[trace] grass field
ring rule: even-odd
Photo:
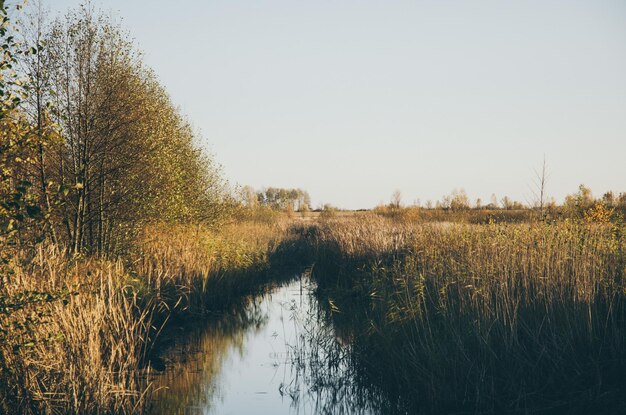
[[[626,367],[626,318],[624,277],[626,270],[623,225],[574,222],[474,225],[401,222],[378,217],[322,222],[310,235],[310,246],[314,253],[314,274],[325,302],[338,319],[357,315],[360,323],[351,335],[361,368],[396,399],[402,399],[409,411],[530,412],[545,410],[586,411],[592,408],[609,412],[624,409],[624,400],[619,397],[624,384],[621,374]]]

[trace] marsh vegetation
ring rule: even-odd
[[[231,188],[213,158],[204,152],[200,136],[173,103],[124,30],[110,18],[85,5],[50,23],[39,7],[26,12],[0,1],[0,340],[0,412],[30,414],[184,412],[189,409],[220,410],[210,389],[237,367],[223,363],[237,354],[246,365],[249,351],[268,341],[282,350],[272,361],[283,370],[283,380],[262,391],[271,408],[289,413],[305,410],[315,413],[548,413],[623,412],[626,362],[625,233],[626,193],[607,192],[598,199],[583,184],[560,205],[545,196],[545,161],[534,202],[523,204],[506,197],[472,203],[461,188],[437,201],[403,206],[401,192],[394,192],[390,203],[370,210],[344,211],[326,203],[314,210],[308,192],[299,188]]]
[[[359,325],[352,329],[355,352],[359,361],[376,383],[390,391],[392,400],[401,399],[411,413],[420,411],[514,412],[597,410],[616,411],[625,404],[619,397],[624,385],[620,374],[625,364],[624,345],[624,228],[622,224],[540,223],[475,225],[459,224],[414,224],[372,218],[365,220],[321,224],[313,236],[316,280],[340,322],[342,314],[361,316]]]

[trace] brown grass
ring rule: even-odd
[[[0,413],[136,413],[142,411],[152,388],[146,389],[138,377],[148,349],[152,346],[161,327],[171,316],[198,313],[214,299],[228,297],[262,282],[262,272],[268,268],[270,254],[282,234],[282,229],[275,225],[245,223],[230,226],[219,232],[196,226],[154,226],[146,231],[130,259],[109,260],[90,258],[66,258],[56,247],[39,245],[34,253],[13,258],[13,275],[5,276],[0,292]]]
[[[411,409],[489,411],[534,411],[540,408],[575,407],[578,403],[616,405],[613,393],[622,386],[620,371],[626,367],[626,321],[624,231],[623,225],[602,225],[573,222],[488,225],[441,224],[418,224],[372,217],[363,220],[329,222],[319,226],[313,242],[317,255],[315,273],[321,287],[326,288],[339,312],[351,314],[351,303],[340,299],[355,298],[367,305],[365,329],[355,334],[362,360],[412,403]]]

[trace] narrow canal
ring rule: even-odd
[[[348,363],[350,343],[335,333],[325,311],[321,310],[313,293],[315,287],[308,277],[302,276],[285,285],[274,288],[267,293],[247,300],[237,309],[209,320],[201,329],[184,336],[165,353],[166,370],[154,378],[154,387],[159,389],[154,406],[154,413],[163,414],[369,414],[373,412],[367,399],[356,391]]]

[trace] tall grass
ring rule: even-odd
[[[196,315],[250,293],[272,279],[269,270],[273,264],[301,265],[314,260],[313,272],[328,310],[335,316],[351,316],[348,327],[336,318],[338,332],[351,342],[350,362],[359,378],[371,382],[377,394],[388,393],[392,407],[411,413],[422,411],[496,412],[583,411],[592,407],[613,411],[624,409],[622,372],[626,369],[626,330],[624,225],[573,222],[476,225],[452,223],[426,223],[361,215],[353,218],[327,219],[315,225],[287,228],[282,224],[236,223],[218,232],[198,226],[153,225],[139,237],[134,253],[117,260],[75,257],[68,260],[56,247],[41,245],[33,252],[24,252],[12,259],[14,274],[4,275],[0,295],[0,413],[135,413],[147,410],[153,388],[140,375],[163,326],[172,318]]]
[[[528,412],[567,408],[571,410],[601,405],[612,410],[625,407],[617,392],[624,386],[621,374],[626,367],[626,315],[624,282],[625,264],[623,227],[569,222],[495,225],[428,224],[419,225],[377,218],[330,222],[319,225],[311,240],[316,254],[315,276],[333,308],[340,313],[351,313],[354,297],[367,304],[364,325],[355,334],[355,350],[359,352],[364,366],[379,374],[377,379],[404,398],[411,412],[421,410],[458,410],[472,412]]]
[[[138,242],[136,252],[127,258],[115,260],[76,257],[68,259],[58,247],[41,245],[33,252],[24,252],[12,259],[13,274],[5,276],[0,291],[0,413],[137,413],[144,410],[152,388],[138,377],[148,354],[165,322],[171,317],[200,313],[204,310],[263,283],[271,254],[283,232],[279,226],[262,224],[238,224],[218,232],[196,226],[176,227],[161,225],[148,228]]]
[[[0,413],[85,413],[108,412],[132,413],[141,401],[141,394],[133,372],[138,367],[150,322],[147,306],[143,311],[136,308],[136,297],[123,294],[122,288],[127,277],[121,262],[90,260],[69,262],[53,247],[39,247],[29,266],[16,268],[16,272],[3,287],[3,296],[8,299],[0,316],[3,338],[0,344],[0,362],[2,366],[0,394]]]
[[[233,298],[257,288],[269,267],[271,257],[282,238],[284,233],[284,226],[277,224],[267,224],[252,222],[243,222],[226,226],[218,232],[213,232],[198,225],[156,226],[147,229],[142,235],[138,245],[140,249],[135,253],[133,267],[138,274],[145,277],[143,281],[149,286],[168,307],[174,305],[178,308],[193,312],[202,310],[204,306],[218,302],[227,302]]]

